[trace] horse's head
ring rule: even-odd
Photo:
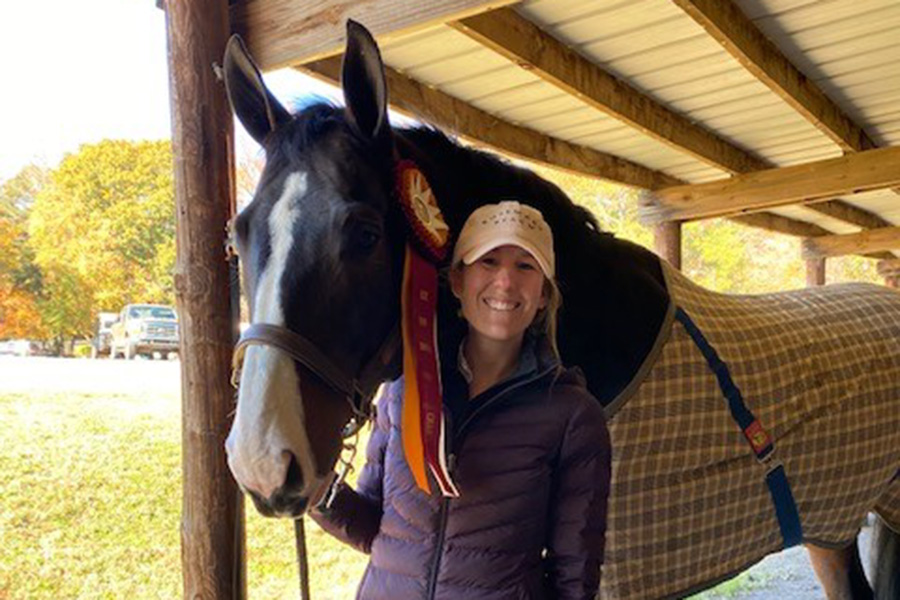
[[[238,216],[234,225],[235,243],[241,262],[252,324],[269,324],[300,335],[348,379],[356,378],[376,357],[398,322],[403,235],[399,209],[394,206],[393,143],[387,112],[387,95],[383,67],[376,44],[365,28],[350,22],[342,76],[346,106],[342,109],[317,104],[291,116],[265,87],[260,74],[238,38],[229,43],[224,62],[226,86],[235,113],[248,132],[266,151],[266,164],[252,202]],[[326,380],[268,343],[247,346],[241,371],[236,418],[226,443],[229,465],[241,488],[248,491],[263,514],[297,516],[323,495],[341,448],[341,430],[352,416],[352,404]]]

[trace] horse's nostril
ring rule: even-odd
[[[288,453],[290,456],[287,473],[284,484],[283,490],[288,493],[297,492],[302,490],[303,482],[303,476],[299,465],[293,453]]]

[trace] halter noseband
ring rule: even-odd
[[[343,437],[350,437],[371,418],[373,397],[381,380],[384,369],[391,361],[400,343],[398,328],[394,328],[371,359],[364,365],[358,377],[349,376],[305,337],[284,327],[268,324],[252,324],[242,333],[233,353],[231,382],[234,387],[238,386],[242,364],[247,347],[251,345],[261,345],[274,347],[285,353],[317,376],[329,387],[343,396],[350,406],[353,416],[342,432]]]

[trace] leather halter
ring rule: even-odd
[[[233,353],[232,384],[237,388],[244,356],[248,346],[255,345],[271,346],[282,351],[320,378],[329,387],[343,396],[349,403],[354,416],[341,433],[345,437],[353,435],[371,416],[372,400],[382,379],[382,372],[391,362],[400,344],[399,328],[395,327],[372,358],[365,364],[357,377],[350,376],[306,338],[284,327],[268,324],[252,324],[242,333]]]

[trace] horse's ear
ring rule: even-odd
[[[240,36],[232,35],[227,44],[223,61],[226,90],[232,109],[252,138],[262,145],[267,135],[291,119],[289,112],[285,109],[264,85],[260,72],[250,56]]]
[[[342,86],[344,91],[347,119],[356,132],[367,139],[378,140],[385,139],[390,129],[387,114],[388,97],[383,64],[377,44],[368,30],[360,24],[352,20],[347,21],[347,43],[342,66]]]

